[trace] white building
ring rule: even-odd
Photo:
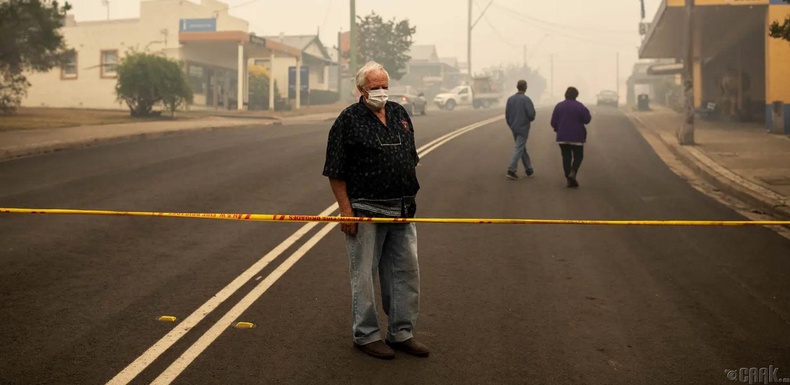
[[[287,36],[269,36],[264,39],[274,41],[299,50],[302,58],[302,65],[308,73],[307,84],[301,84],[306,90],[319,90],[326,91],[331,90],[330,83],[330,71],[337,71],[336,65],[328,51],[322,43],[317,35]],[[281,92],[285,93],[287,84],[290,89],[293,85],[295,67],[297,63],[297,57],[280,56],[274,60],[273,77],[276,81]],[[258,59],[257,64],[263,65],[271,70],[271,61],[267,59]],[[293,93],[293,89],[289,90]]]
[[[228,15],[228,5],[216,0],[200,0],[200,4],[181,0],[142,0],[139,19],[87,22],[76,22],[70,14],[62,31],[67,46],[77,51],[67,65],[49,72],[30,74],[27,79],[32,83],[23,105],[33,107],[124,108],[124,104],[117,101],[115,93],[116,77],[115,66],[129,50],[154,52],[182,61],[195,97],[192,108],[232,108],[243,109],[245,103],[237,103],[238,99],[247,102],[247,67],[256,58],[266,58],[274,64],[273,72],[279,71],[278,62],[281,58],[288,58],[297,66],[301,65],[302,51],[273,40],[257,37],[249,33],[248,21]],[[270,108],[274,107],[274,97],[270,97]]]

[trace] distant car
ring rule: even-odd
[[[597,105],[601,106],[602,105],[606,105],[615,107],[619,107],[619,95],[614,91],[610,91],[606,90],[601,92],[597,96]]]
[[[410,116],[414,116],[415,114],[426,115],[427,101],[424,97],[423,93],[412,90],[411,87],[390,87],[389,100],[401,104],[406,110]]]

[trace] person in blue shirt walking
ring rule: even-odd
[[[509,179],[514,180],[519,179],[517,173],[518,161],[521,160],[525,168],[527,177],[531,177],[534,173],[530,157],[526,149],[526,145],[529,135],[531,124],[536,118],[536,113],[534,105],[531,99],[525,95],[527,88],[527,83],[524,79],[517,82],[517,90],[519,91],[508,99],[506,105],[506,121],[513,135],[515,143],[515,147],[506,176]]]
[[[556,140],[560,147],[563,160],[563,166],[568,188],[578,188],[579,184],[576,178],[584,156],[584,146],[587,136],[587,130],[585,125],[591,123],[591,115],[589,109],[576,100],[579,95],[579,91],[574,87],[569,87],[566,91],[565,96],[565,100],[556,105],[552,114],[551,125],[556,133]]]

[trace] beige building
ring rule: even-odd
[[[302,66],[305,66],[308,74],[308,89],[327,91],[331,89],[329,80],[330,76],[330,70],[337,70],[336,63],[333,62],[329,53],[322,43],[317,35],[305,35],[301,36],[274,36],[266,37],[267,40],[275,41],[290,47],[298,49],[301,53],[302,61]],[[287,85],[292,84],[292,80],[289,77],[289,68],[294,68],[297,64],[297,57],[280,56],[274,60],[273,77],[276,81],[281,92],[285,94]],[[268,59],[257,60],[258,64],[263,65],[271,70],[271,61]]]
[[[266,58],[274,64],[273,72],[279,71],[278,62],[285,57],[297,66],[301,66],[302,51],[273,40],[257,37],[249,33],[248,21],[228,15],[229,5],[216,0],[200,0],[200,4],[181,0],[142,0],[139,19],[87,22],[78,22],[70,15],[62,31],[67,45],[77,51],[67,65],[46,73],[36,73],[28,76],[31,86],[23,105],[33,107],[126,108],[125,104],[118,102],[114,91],[117,78],[116,65],[129,50],[148,51],[182,61],[195,97],[191,108],[243,109],[247,100],[248,78],[247,74],[248,64],[257,58]],[[270,108],[274,107],[274,97],[270,96]]]

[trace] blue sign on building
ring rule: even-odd
[[[179,29],[180,32],[215,32],[217,29],[217,22],[215,18],[208,18],[204,19],[181,19]]]
[[[300,88],[301,90],[300,95],[300,99],[302,103],[306,103],[309,95],[309,66],[300,66]],[[295,99],[296,97],[295,88],[296,90],[296,76],[295,78],[296,70],[296,66],[290,66],[288,70],[288,99]]]

